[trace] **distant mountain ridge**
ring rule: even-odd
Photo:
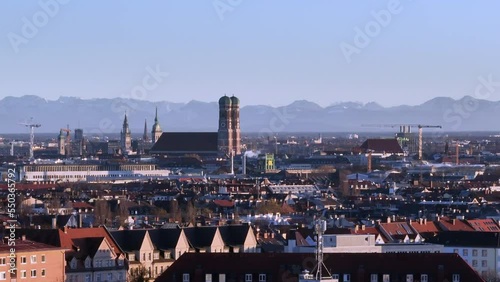
[[[444,131],[500,131],[500,125],[496,120],[500,111],[500,101],[476,100],[469,95],[457,100],[444,97],[438,97],[415,106],[404,105],[392,107],[384,107],[374,102],[365,103],[357,102],[340,102],[324,107],[306,100],[296,101],[286,106],[274,107],[263,105],[249,105],[241,108],[241,126],[243,132],[259,132],[269,134],[280,132],[346,132],[377,131],[377,128],[363,128],[361,124],[394,124],[405,123],[442,125]],[[32,118],[43,126],[37,131],[46,133],[53,132],[57,134],[60,128],[65,128],[68,124],[71,129],[82,128],[85,135],[103,135],[120,132],[122,125],[124,113],[127,112],[131,130],[135,134],[142,134],[146,118],[149,133],[154,120],[155,107],[158,108],[159,121],[164,131],[216,131],[218,123],[218,102],[209,102],[191,101],[187,103],[155,102],[118,98],[109,99],[105,98],[85,99],[74,97],[61,97],[56,100],[48,100],[34,95],[27,95],[20,97],[5,97],[0,102],[0,133],[25,133],[28,129],[18,124]]]

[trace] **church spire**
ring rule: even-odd
[[[147,119],[145,119],[144,129],[143,138],[144,141],[149,141],[148,132],[147,123]]]
[[[154,122],[155,120],[155,123],[158,123],[158,113],[157,108],[156,106],[155,118]]]

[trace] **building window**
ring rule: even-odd
[[[487,260],[482,260],[482,267],[487,267]]]
[[[0,258],[0,265],[6,265],[6,258],[2,257],[4,258]]]
[[[266,282],[267,281],[266,276],[266,274],[259,274],[259,282]]]
[[[6,280],[6,272],[0,272],[0,280]]]
[[[421,281],[422,282],[428,282],[428,275],[426,274],[422,274],[420,279]]]
[[[212,282],[212,274],[205,274],[205,282]]]
[[[97,274],[96,275],[96,280],[97,282],[101,282],[101,274],[99,273]]]
[[[44,277],[45,277],[46,273],[46,269],[42,269],[41,272],[41,276]]]
[[[472,252],[472,256],[474,256],[474,257],[478,255],[478,250],[474,249]]]
[[[113,279],[113,273],[108,273],[107,275],[107,279],[108,281],[112,281]]]
[[[31,270],[31,277],[34,278],[36,277],[36,270]]]
[[[253,280],[252,275],[252,274],[245,274],[245,282],[252,282],[252,278]]]
[[[224,274],[219,274],[219,282],[226,282],[226,275]]]
[[[21,259],[21,264],[26,264],[26,257],[22,256]]]
[[[468,249],[463,249],[463,256],[468,256]]]
[[[458,274],[453,274],[452,277],[452,282],[460,282],[460,275]]]
[[[151,261],[152,259],[151,253],[148,253],[148,260]]]
[[[472,265],[473,267],[477,267],[478,265],[478,264],[477,260],[472,260]]]
[[[413,282],[413,275],[411,274],[407,274],[406,277],[406,282]]]
[[[26,270],[22,270],[21,273],[21,278],[26,278],[27,277],[27,273]]]
[[[30,260],[31,262],[31,264],[36,264],[37,260],[36,259],[36,255],[32,255]]]
[[[90,274],[86,274],[85,277],[85,282],[91,282],[91,275]]]
[[[388,274],[383,274],[383,277],[382,282],[390,282],[390,275]]]
[[[378,282],[378,275],[376,274],[371,274],[370,277],[370,282]]]
[[[190,275],[186,273],[184,273],[183,276],[183,282],[189,282],[190,280]]]
[[[41,258],[41,262],[44,263],[45,263],[46,259],[45,261],[45,255],[42,255]]]
[[[487,252],[489,251],[486,250],[482,250],[482,256],[485,257],[487,256]]]
[[[343,281],[346,282],[350,282],[351,280],[350,274],[344,274],[343,277]]]

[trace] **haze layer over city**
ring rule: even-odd
[[[1,3],[0,15],[0,125],[0,233],[0,281],[158,281],[199,282],[253,281],[344,282],[360,281],[455,282],[500,281],[500,126],[496,119],[500,110],[499,36],[494,36],[500,23],[498,2],[441,2],[402,0],[380,0],[365,2],[259,0],[161,1],[133,2],[106,1],[32,0]]]

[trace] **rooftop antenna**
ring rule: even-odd
[[[315,232],[317,237],[316,246],[316,265],[311,272],[311,275],[306,269],[303,273],[299,278],[299,282],[338,282],[338,279],[333,279],[332,275],[324,263],[323,250],[323,235],[327,228],[326,221],[321,219],[315,220]],[[324,272],[327,275],[323,275]]]

